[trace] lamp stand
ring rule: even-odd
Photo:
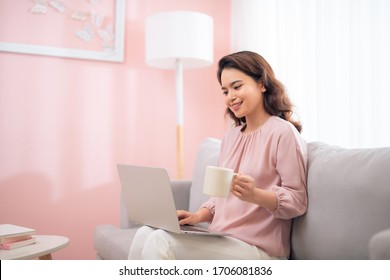
[[[183,132],[183,127],[184,123],[183,112],[183,67],[182,63],[180,59],[176,59],[176,98],[177,102],[176,111],[177,124],[176,131],[176,146],[177,168],[177,177],[181,180],[183,177],[183,161],[184,155]]]

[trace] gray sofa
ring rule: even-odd
[[[306,214],[293,220],[291,240],[292,242],[291,259],[390,259],[390,148],[362,149],[345,149],[317,142],[310,142],[308,146],[308,210]],[[207,197],[202,194],[202,188],[205,166],[216,164],[219,152],[220,140],[207,138],[200,146],[194,168],[192,181],[173,181],[172,185],[176,207],[182,209],[196,210]],[[128,219],[125,207],[121,201],[120,206],[121,223],[120,228],[113,225],[100,225],[96,227],[94,234],[94,246],[96,250],[98,259],[127,259],[130,246],[134,235],[139,226]]]

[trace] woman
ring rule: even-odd
[[[181,225],[188,224],[192,225],[202,222],[210,222],[209,228],[218,231],[225,231],[231,233],[232,237],[189,236],[169,233],[162,230],[154,230],[148,227],[143,227],[138,231],[130,249],[129,258],[174,259],[285,259],[289,257],[290,249],[290,234],[292,218],[304,214],[307,208],[306,175],[306,146],[299,133],[301,129],[300,123],[292,120],[292,106],[283,86],[275,77],[272,69],[262,56],[254,52],[244,51],[225,56],[219,62],[218,77],[225,99],[228,114],[234,121],[235,127],[226,134],[222,141],[219,162],[219,166],[233,169],[238,174],[233,177],[231,195],[226,198],[211,197],[196,213],[179,210],[178,215]]]

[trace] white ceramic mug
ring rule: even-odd
[[[232,181],[234,175],[234,171],[232,169],[220,167],[212,166],[207,166],[206,170],[204,183],[203,190],[204,194],[211,196],[223,197],[227,197],[229,194],[231,189]]]

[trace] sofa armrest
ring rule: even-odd
[[[176,209],[181,210],[188,210],[189,206],[190,190],[192,182],[191,180],[172,180],[171,183]]]
[[[377,260],[390,260],[390,229],[386,229],[379,232],[374,235],[370,238],[369,245],[369,255],[370,259]]]

